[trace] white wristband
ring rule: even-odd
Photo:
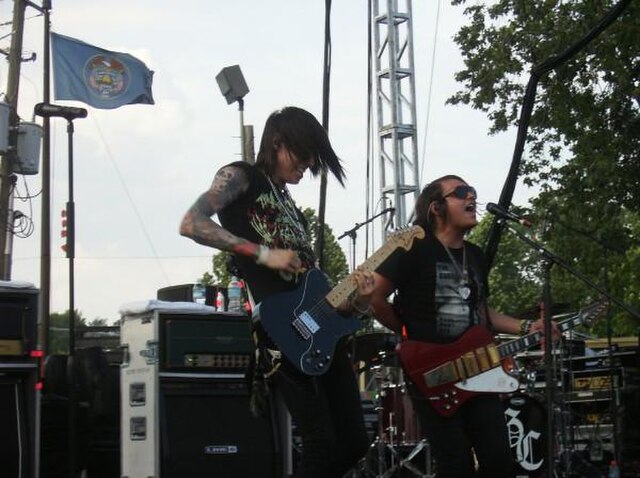
[[[268,258],[270,254],[270,250],[267,246],[263,245],[260,245],[256,261],[257,264],[264,265],[268,259]]]

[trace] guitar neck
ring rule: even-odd
[[[357,286],[353,273],[351,273],[336,286],[327,294],[326,299],[335,309],[342,303],[349,298],[352,293],[356,290]],[[395,241],[390,240],[381,247],[364,262],[361,266],[364,270],[372,272],[376,270],[379,265],[399,246]]]
[[[537,332],[531,333],[514,340],[501,344],[497,348],[501,359],[536,345],[540,343],[544,336],[544,332],[542,330]],[[560,333],[567,331],[584,322],[584,314],[578,313],[574,317],[555,323]]]

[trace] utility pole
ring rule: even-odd
[[[9,68],[6,95],[7,103],[10,107],[9,120],[9,133],[8,150],[1,160],[0,172],[0,280],[11,280],[11,268],[13,221],[12,201],[14,180],[13,167],[17,154],[18,125],[19,121],[17,110],[20,72],[22,59],[22,51],[24,24],[25,6],[25,0],[14,0],[14,4],[11,45],[9,55]]]
[[[50,212],[51,204],[51,174],[50,121],[49,117],[43,117],[43,124],[42,166],[41,235],[40,282],[39,324],[39,343],[46,356],[49,352],[50,301],[51,255],[50,233],[51,227],[51,216]],[[43,95],[43,102],[50,103],[50,19],[51,0],[43,0],[41,12],[44,16]]]

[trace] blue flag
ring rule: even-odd
[[[144,63],[129,54],[110,51],[90,45],[76,39],[51,32],[52,55],[54,78],[54,95],[56,100],[78,100],[98,109],[112,109],[129,104],[155,104],[151,92],[153,72],[148,69]]]

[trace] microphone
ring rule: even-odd
[[[70,107],[44,103],[37,103],[34,108],[34,113],[39,116],[44,117],[61,117],[70,121],[74,119],[87,117],[87,109],[76,107]]]
[[[486,206],[486,210],[500,219],[509,220],[520,224],[525,227],[531,227],[532,223],[528,220],[520,217],[506,210],[502,207],[494,203],[489,202]]]

